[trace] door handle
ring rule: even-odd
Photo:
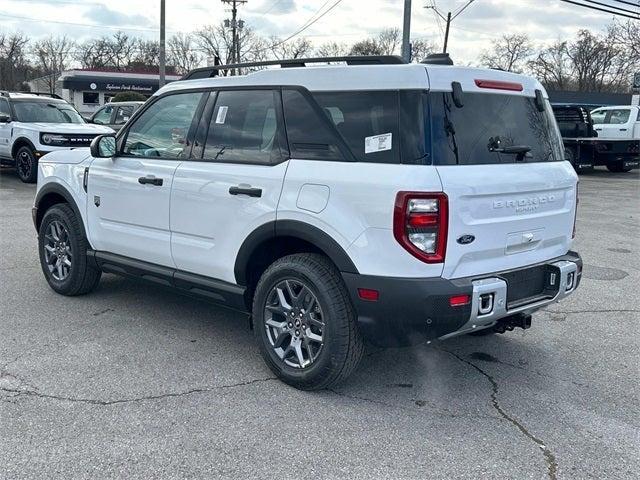
[[[253,197],[262,197],[262,189],[258,188],[254,188],[250,186],[243,187],[239,186],[233,186],[229,188],[229,194],[234,195],[247,195]]]
[[[627,131],[627,128],[621,128],[618,130],[623,131]]]
[[[138,182],[141,184],[148,184],[156,186],[162,186],[163,184],[163,179],[161,178],[157,178],[153,176],[147,176],[143,177],[139,177]]]

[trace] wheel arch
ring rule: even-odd
[[[25,146],[29,147],[33,152],[37,151],[32,141],[26,137],[17,137],[12,146],[11,155],[14,159],[19,149]]]
[[[34,218],[35,229],[39,231],[42,220],[47,210],[53,206],[60,203],[67,203],[73,211],[86,235],[87,233],[84,223],[84,220],[73,196],[65,187],[57,183],[47,183],[38,192],[35,199],[34,206],[36,210]]]
[[[357,268],[346,252],[335,239],[317,227],[304,222],[292,220],[278,220],[261,225],[247,237],[238,251],[234,268],[236,283],[243,286],[248,286],[276,259],[288,254],[308,252],[323,254],[331,260],[341,272],[358,273]]]

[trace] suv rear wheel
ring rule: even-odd
[[[335,267],[326,257],[315,254],[296,254],[281,258],[272,264],[261,277],[256,288],[253,304],[254,331],[263,358],[272,371],[284,382],[302,390],[313,390],[326,388],[347,378],[356,368],[362,356],[364,345],[356,323],[354,310],[340,274]]]
[[[618,162],[614,163],[608,163],[606,167],[611,172],[617,173],[628,172],[632,170],[632,167],[625,167],[623,162]]]
[[[45,212],[39,230],[38,239],[41,266],[46,279],[53,290],[60,294],[70,296],[85,294],[95,289],[100,279],[101,271],[89,264],[86,253],[89,246],[81,223],[71,208],[65,204],[57,204]]]
[[[35,154],[31,148],[27,146],[22,146],[16,153],[15,159],[16,171],[18,176],[22,182],[29,183],[35,183],[37,179],[37,162]]]

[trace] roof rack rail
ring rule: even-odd
[[[47,96],[55,99],[59,99],[62,100],[62,97],[54,93],[40,92],[25,92],[27,91],[14,92],[3,90],[4,91],[0,91],[0,96],[6,97],[10,97],[10,93],[24,94],[26,95]]]
[[[187,80],[207,78],[211,78],[217,76],[219,71],[243,68],[270,66],[278,65],[282,68],[303,67],[311,63],[321,63],[344,62],[348,65],[370,65],[393,64],[402,64],[406,63],[400,56],[386,55],[384,56],[348,56],[328,57],[306,58],[279,60],[263,61],[211,66],[198,68],[190,71],[182,77],[182,80]]]

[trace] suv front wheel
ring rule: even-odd
[[[22,146],[16,153],[15,159],[16,171],[18,176],[22,182],[29,183],[35,183],[37,180],[37,161],[35,154],[31,148],[27,146]]]
[[[89,245],[79,218],[67,204],[57,204],[45,212],[39,228],[38,238],[41,267],[47,281],[52,289],[60,294],[69,296],[80,295],[90,292],[98,285],[102,273],[88,262],[87,251]]]
[[[284,257],[273,263],[264,273],[257,284],[253,305],[254,332],[263,358],[272,371],[284,382],[302,390],[314,390],[326,388],[347,378],[356,368],[362,356],[364,345],[356,323],[354,310],[340,274],[335,267],[326,257],[315,254],[297,254]]]

